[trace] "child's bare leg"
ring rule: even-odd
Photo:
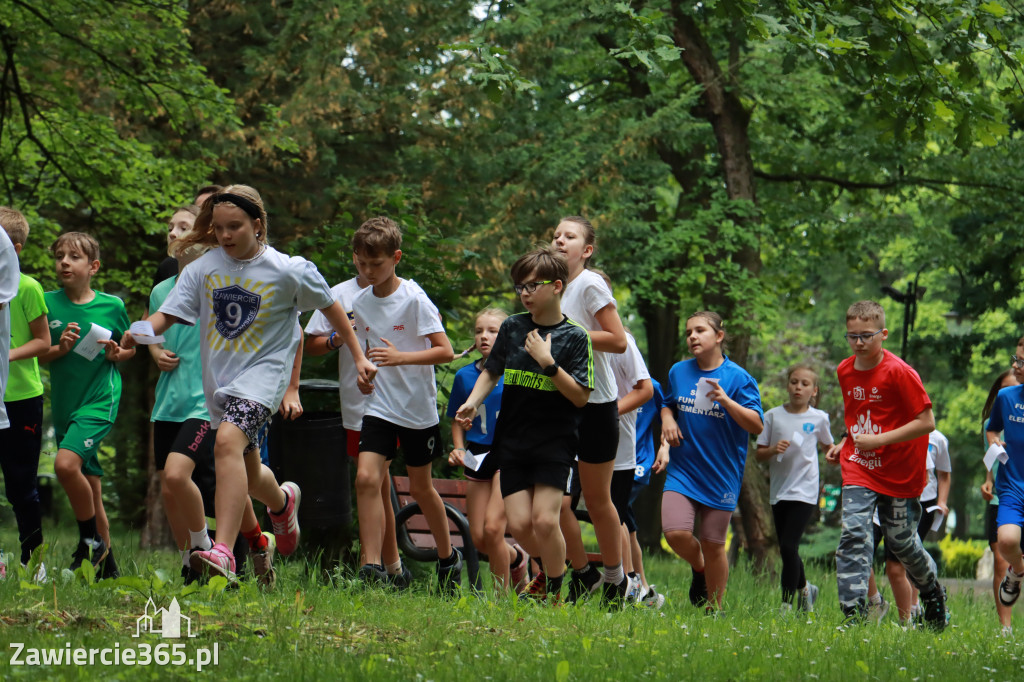
[[[623,571],[627,574],[634,572],[633,557],[630,545],[630,535],[624,523],[621,525],[622,543]]]
[[[705,563],[705,575],[709,600],[720,608],[727,584],[729,575],[729,569],[725,543],[712,542],[702,538],[701,547]]]
[[[91,490],[93,499],[93,507],[95,511],[97,532],[106,545],[107,549],[111,548],[111,540],[109,530],[109,521],[104,508],[102,498],[102,480],[99,476],[89,475],[85,475]]]
[[[992,543],[990,547],[993,553],[993,591],[995,598],[995,603],[998,617],[1002,626],[1006,627],[1010,627],[1012,622],[1012,607],[1003,605],[998,597],[999,586],[1006,573],[1007,568],[1009,564],[1002,556],[998,548],[998,543]]]
[[[178,546],[180,550],[188,549],[190,545],[189,530],[200,532],[206,524],[201,493],[191,477],[196,464],[192,459],[180,453],[170,452],[164,469],[161,473],[163,498],[168,518]]]
[[[373,452],[360,452],[358,462],[355,486],[357,498],[357,508],[359,519],[359,534],[363,555],[363,561],[368,564],[381,564],[381,558],[385,519],[385,509],[381,499],[382,495],[382,484],[386,476],[388,462],[384,456]]]
[[[471,537],[474,545],[482,551],[488,554],[488,558],[493,572],[493,564],[497,559],[491,556],[489,544],[484,532],[486,513],[490,498],[491,482],[467,481],[466,497],[467,513]]]
[[[279,513],[286,505],[287,499],[285,494],[272,471],[262,463],[259,448],[254,448],[245,453],[244,458],[246,472],[248,495],[263,503],[269,510]]]
[[[580,525],[571,506],[571,497],[563,494],[563,498],[560,504],[560,526],[566,546],[566,553],[574,570],[581,570],[586,569],[589,563],[585,546],[583,542]],[[523,545],[532,556],[538,549],[532,549]]]
[[[83,460],[77,453],[66,449],[59,449],[54,465],[55,473],[62,487],[68,496],[76,521],[86,521],[96,516],[93,493],[90,483],[82,472]]]
[[[453,550],[450,540],[447,515],[442,500],[432,484],[431,464],[417,466],[406,466],[410,481],[410,494],[419,505],[434,538],[437,548],[438,557],[442,559],[452,556]]]
[[[532,523],[533,535],[539,547],[545,573],[548,578],[557,578],[564,574],[566,547],[560,528],[559,516],[563,492],[556,487],[544,485],[535,485],[532,497]]]
[[[620,565],[622,561],[622,553],[620,533],[620,520],[616,509],[611,499],[611,483],[614,470],[614,461],[596,464],[579,461],[580,481],[583,495],[594,527],[603,563],[606,568]]]
[[[911,594],[912,587],[906,576],[906,572],[902,564],[897,560],[886,559],[886,573],[890,583],[890,587],[893,593],[893,597],[898,609],[900,620],[905,621],[910,618]]]
[[[400,562],[400,556],[397,541],[395,514],[391,496],[391,477],[389,471],[385,470],[381,485],[381,499],[383,507],[384,521],[382,532],[382,547],[381,552],[382,562],[386,566]]]
[[[1021,536],[1021,527],[1015,524],[1003,524],[998,527],[997,532],[997,538],[999,553],[1017,575],[1024,575],[1024,559],[1022,556],[1020,548]]]
[[[516,560],[516,550],[505,541],[505,535],[507,524],[504,503],[500,490],[499,474],[495,474],[489,485],[490,489],[484,520],[484,536],[487,543],[487,551],[489,558],[489,566],[497,588],[510,586],[510,564]]]
[[[630,552],[632,559],[634,569],[640,577],[644,589],[648,589],[649,585],[644,570],[642,555],[642,550],[638,541],[636,532],[629,533]]]
[[[223,421],[218,429],[214,449],[216,473],[216,487],[215,500],[217,525],[215,542],[231,548],[235,543],[239,530],[247,495],[247,484],[246,465],[242,453],[249,443],[248,437],[235,424]]]

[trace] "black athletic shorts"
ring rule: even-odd
[[[424,429],[413,429],[396,425],[378,417],[364,416],[360,433],[359,452],[372,452],[382,455],[389,461],[395,459],[400,441],[406,465],[414,467],[428,465],[443,454],[443,445],[438,424]]]
[[[619,517],[621,523],[626,524],[627,531],[631,533],[636,531],[635,521],[630,510],[630,497],[632,492],[635,470],[631,468],[627,470],[617,470],[613,472],[611,484],[611,498]]]
[[[483,453],[489,453],[485,459],[480,469],[475,470],[466,466],[464,472],[467,479],[472,481],[481,482],[486,482],[491,481],[499,469],[499,458],[492,450],[492,446],[473,442],[467,440],[466,445],[466,451],[478,456]]]
[[[510,451],[502,448],[496,453],[492,451],[491,457],[500,454],[500,483],[502,496],[507,497],[517,492],[530,489],[539,484],[551,486],[563,491],[567,490],[572,476],[573,454],[553,444],[549,447],[525,452]]]
[[[215,441],[215,431],[211,430],[209,420],[189,419],[183,422],[154,421],[154,451],[155,467],[157,471],[164,470],[169,453],[173,452],[183,454],[198,463],[207,459],[212,455],[213,445]]]
[[[614,460],[616,456],[619,434],[619,422],[617,401],[605,403],[589,403],[584,406],[579,431],[578,457],[580,461],[590,464],[600,464]]]

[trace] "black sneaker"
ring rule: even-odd
[[[383,566],[375,564],[365,564],[359,570],[357,576],[361,582],[369,586],[374,586],[386,584],[388,577],[387,573]]]
[[[439,588],[442,594],[448,596],[453,596],[461,585],[461,577],[463,566],[463,558],[461,553],[458,549],[453,547],[454,562],[446,566],[442,565],[441,560],[438,561],[437,572]]]
[[[703,571],[699,573],[691,569],[693,577],[689,591],[689,599],[694,606],[700,607],[708,602],[708,595],[705,575]]]
[[[603,605],[607,606],[613,609],[620,609],[626,604],[626,596],[629,584],[629,579],[625,576],[619,584],[603,583],[601,600]]]
[[[105,555],[102,563],[97,572],[97,577],[103,579],[115,579],[121,576],[120,575],[116,562],[115,562],[112,550],[108,550]]]
[[[81,539],[72,556],[73,558],[70,566],[70,570],[74,571],[81,567],[86,560],[89,560],[98,574],[101,566],[109,553],[102,539],[97,538],[91,540]]]
[[[572,570],[570,574],[570,580],[566,599],[567,603],[574,604],[580,600],[587,598],[599,589],[601,582],[601,575],[592,565],[588,565],[588,568],[583,571]]]
[[[187,586],[193,584],[201,579],[201,575],[192,569],[191,566],[182,566],[181,572],[181,576],[183,580],[183,584]]]
[[[411,587],[413,578],[411,572],[403,562],[401,570],[398,574],[388,574],[386,579],[388,585],[397,590],[402,591],[409,589]]]
[[[920,602],[924,613],[923,617],[926,625],[936,632],[940,632],[945,628],[949,621],[949,614],[945,607],[946,597],[944,588],[937,585],[928,595],[922,592],[920,596]]]

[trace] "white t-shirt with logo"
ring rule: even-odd
[[[18,256],[13,244],[5,231],[0,226],[0,398],[5,390],[9,372],[9,355],[11,339],[10,302],[17,295],[20,278],[20,266]],[[3,401],[0,399],[0,429],[6,429],[10,427],[9,422]]]
[[[612,373],[617,386],[617,398],[621,399],[633,390],[637,383],[650,378],[647,367],[632,335],[627,333],[627,350],[621,354],[609,354]],[[613,470],[634,470],[636,466],[636,429],[637,409],[619,416],[619,440]]]
[[[357,336],[364,351],[385,345],[380,338],[385,338],[400,351],[421,351],[431,349],[431,343],[427,335],[444,331],[438,310],[418,284],[411,280],[401,279],[395,292],[384,298],[375,297],[372,287],[367,287],[353,296],[353,316]],[[434,365],[404,365],[379,368],[373,383],[375,388],[365,402],[365,416],[373,416],[403,427],[414,429],[424,429],[438,424]]]
[[[928,501],[937,499],[938,492],[936,471],[951,472],[951,463],[948,440],[940,431],[934,430],[929,434],[927,458],[926,463],[928,478],[926,485],[920,496],[920,500]]]
[[[342,345],[338,347],[339,395],[344,428],[353,431],[360,431],[367,397],[360,392],[357,382],[358,374],[351,354],[346,346]],[[357,283],[357,278],[353,278],[332,287],[331,292],[342,306],[351,323],[353,319],[352,299],[361,289]],[[316,309],[305,328],[305,332],[312,335],[327,336],[336,331],[320,311]],[[335,344],[341,344],[340,338],[336,337]]]
[[[782,455],[773,454],[769,460],[770,486],[770,503],[774,504],[781,500],[798,501],[817,505],[819,490],[819,471],[818,444],[829,445],[833,443],[828,413],[810,406],[804,413],[793,414],[787,411],[783,405],[765,412],[763,429],[757,440],[757,446],[771,446],[782,440],[792,441],[794,430],[804,436],[800,447],[793,445]]]
[[[235,397],[256,402],[272,411],[278,408],[289,382],[297,346],[303,334],[297,318],[300,312],[328,307],[335,301],[329,287],[313,263],[299,257],[290,257],[268,246],[260,257],[244,265],[228,256],[219,248],[211,250],[185,268],[160,308],[161,313],[175,316],[188,325],[198,318],[201,331],[201,355],[204,392],[213,428],[220,424],[227,398]]]
[[[562,312],[569,318],[583,326],[587,331],[596,331],[602,329],[595,315],[609,304],[616,306],[616,301],[602,277],[590,270],[584,269],[576,278],[565,287],[561,302]],[[594,364],[595,386],[589,397],[588,403],[602,404],[617,400],[615,383],[611,373],[609,353],[593,350]]]

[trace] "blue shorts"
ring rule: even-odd
[[[1024,500],[1011,492],[999,493],[999,500],[998,511],[996,521],[997,528],[1004,525],[1011,525],[1024,526]]]

